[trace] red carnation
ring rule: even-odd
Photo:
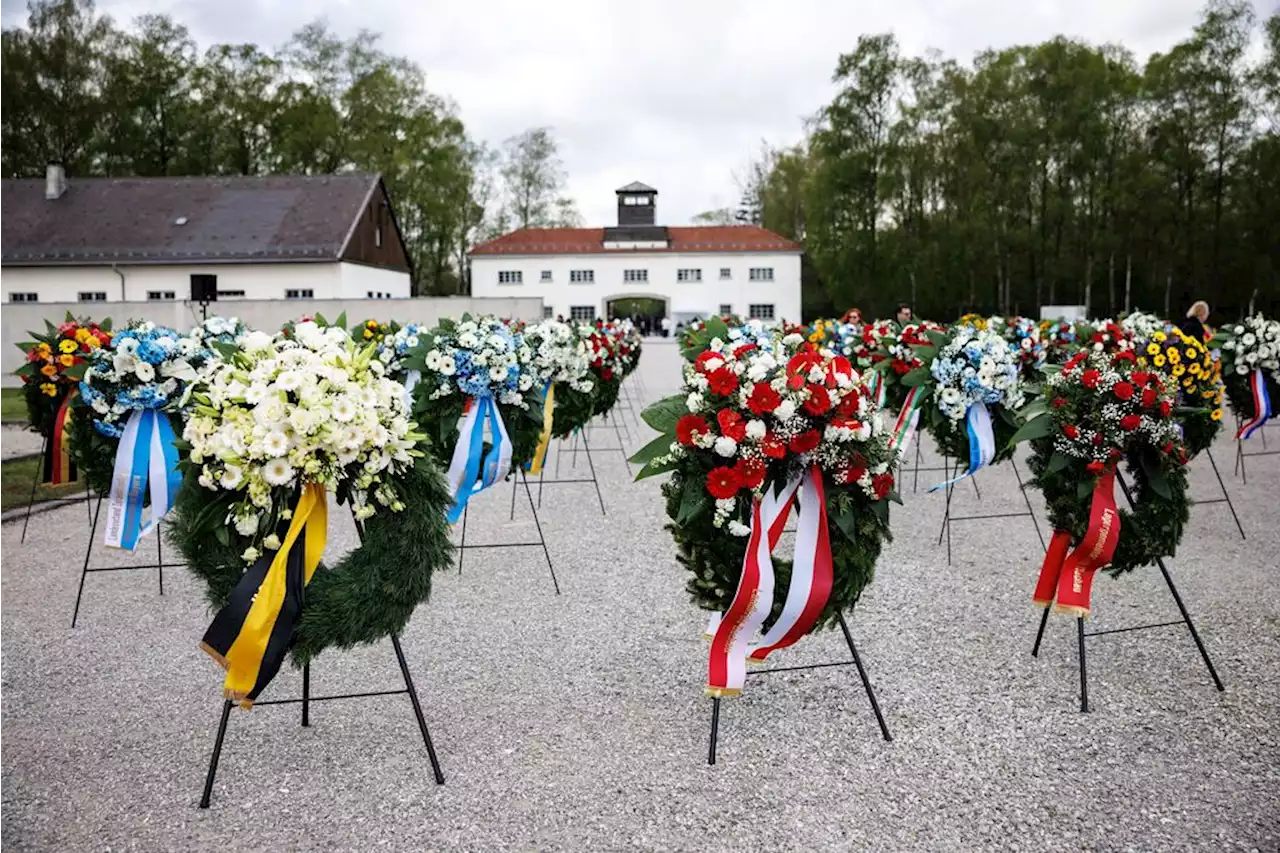
[[[1137,429],[1141,422],[1141,417],[1135,414],[1130,414],[1123,417],[1120,421],[1120,427],[1127,431],[1132,431]]]
[[[707,434],[711,431],[708,422],[701,416],[690,414],[682,417],[677,421],[676,432],[677,439],[682,445],[691,446],[695,443],[696,433]]]
[[[701,373],[709,373],[708,365],[713,359],[722,363],[717,367],[722,367],[725,360],[722,354],[711,351],[707,351],[700,354],[695,360],[695,368]]]
[[[1069,370],[1073,369],[1083,361],[1085,360],[1086,356],[1084,353],[1077,353],[1068,360],[1064,368],[1065,370]]]
[[[910,371],[911,367],[903,361],[899,359],[895,359],[892,365],[892,369],[899,375],[904,375]]]
[[[1102,333],[1095,332],[1091,337],[1091,341],[1094,343],[1102,343],[1104,340]]]
[[[1126,381],[1122,381],[1115,384],[1113,391],[1116,397],[1122,400],[1126,401],[1131,399],[1135,393],[1135,389],[1132,383]]]
[[[1052,407],[1056,409],[1060,409],[1068,404],[1068,400],[1065,398],[1059,397],[1052,400]]]
[[[768,433],[761,441],[761,452],[766,456],[777,459],[783,458],[786,454],[786,446],[782,440],[772,433]]]
[[[1150,380],[1151,376],[1148,372],[1142,371],[1135,371],[1131,374],[1131,378],[1134,383],[1139,386],[1145,386]]]
[[[781,403],[781,397],[767,382],[757,382],[748,398],[747,405],[753,413],[760,415],[773,412]]]
[[[1157,394],[1155,390],[1151,388],[1144,388],[1141,397],[1141,406],[1148,408],[1156,404]]]
[[[1071,424],[1067,424],[1062,429],[1065,436],[1070,439],[1076,439],[1079,437],[1080,433],[1077,427]]]
[[[707,490],[716,500],[733,498],[741,486],[737,473],[733,468],[723,466],[712,469],[707,476]]]
[[[889,494],[893,487],[894,483],[894,478],[892,474],[886,471],[873,477],[872,482],[872,487],[876,495],[877,499],[883,499]]]
[[[725,367],[721,367],[707,374],[709,389],[714,393],[726,396],[733,393],[738,385],[738,379],[734,372]]]
[[[1101,461],[1092,461],[1088,463],[1086,467],[1089,472],[1096,475],[1102,473],[1106,467]]]
[[[806,453],[816,448],[820,441],[820,435],[817,430],[810,429],[793,437],[790,441],[789,445],[792,452],[799,454]]]
[[[746,424],[739,412],[729,409],[723,409],[716,415],[722,434],[736,441],[742,441],[746,436]]]
[[[1100,378],[1099,370],[1091,368],[1084,371],[1080,380],[1084,386],[1091,389],[1096,389]]]
[[[614,371],[610,368],[605,368],[601,370],[601,378],[605,381],[611,381],[614,375]]]
[[[1162,417],[1169,417],[1171,410],[1171,404],[1168,400],[1160,401],[1159,408]]]
[[[828,411],[831,407],[830,398],[825,388],[819,385],[810,384],[809,386],[810,395],[808,399],[804,402],[803,407],[809,413],[816,416],[821,415]]]
[[[1130,363],[1136,363],[1136,358],[1132,352],[1128,351],[1120,351],[1113,356],[1113,364],[1117,365],[1121,362],[1126,361]]]
[[[767,470],[767,465],[763,460],[756,458],[743,458],[736,465],[734,470],[739,482],[743,488],[752,489],[756,488],[763,483]]]
[[[1103,442],[1104,439],[1102,433],[1094,433],[1091,439],[1093,446],[1100,446]]]
[[[866,472],[866,468],[855,461],[851,466],[843,469],[842,472],[845,484],[851,484],[856,482],[861,479]]]

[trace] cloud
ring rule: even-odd
[[[1199,17],[1202,0],[1020,0],[895,0],[886,4],[855,0],[651,0],[628,7],[588,0],[418,0],[313,0],[304,4],[280,0],[101,0],[98,8],[122,23],[143,12],[166,12],[188,26],[203,49],[212,43],[250,41],[274,48],[307,21],[323,16],[338,33],[349,35],[362,28],[383,32],[385,49],[416,61],[426,73],[430,89],[455,101],[472,135],[493,145],[532,126],[554,126],[570,179],[569,188],[589,224],[609,224],[614,218],[614,188],[638,179],[659,188],[659,220],[676,225],[703,209],[735,205],[739,194],[732,177],[764,140],[785,145],[800,139],[803,121],[832,97],[830,76],[840,53],[853,49],[859,34],[894,31],[904,52],[915,56],[932,47],[964,62],[984,48],[1037,42],[1062,34],[1095,42],[1122,42],[1140,59],[1187,36]],[[3,0],[4,25],[20,22],[25,14],[18,0]]]

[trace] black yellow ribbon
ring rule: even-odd
[[[548,383],[544,397],[543,428],[539,441],[529,467],[529,473],[540,474],[545,463],[553,428],[555,399],[554,390],[554,383]]]
[[[224,686],[226,697],[248,708],[278,672],[292,643],[294,630],[302,611],[306,588],[320,561],[327,539],[327,504],[323,486],[313,483],[305,486],[294,510],[290,526],[279,550],[263,556],[248,569],[231,593],[227,604],[216,614],[200,646],[227,670]]]

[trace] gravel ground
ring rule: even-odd
[[[1280,455],[1250,460],[1248,486],[1230,475],[1231,444],[1224,440],[1217,454],[1249,539],[1242,542],[1224,504],[1198,506],[1172,571],[1227,687],[1216,693],[1188,633],[1181,626],[1089,640],[1091,714],[1079,714],[1073,622],[1053,617],[1039,660],[1029,655],[1039,613],[1030,602],[1041,547],[1028,518],[957,523],[952,567],[936,543],[943,498],[924,493],[932,472],[895,512],[896,541],[881,558],[878,578],[850,623],[895,739],[884,743],[853,669],[843,667],[753,679],[744,698],[724,702],[718,766],[705,765],[710,704],[703,696],[705,617],[687,603],[663,522],[656,481],[630,484],[610,429],[592,436],[609,516],[602,518],[590,485],[548,486],[540,516],[564,594],[556,597],[539,549],[468,551],[464,575],[446,572],[402,639],[448,782],[436,787],[405,696],[317,703],[304,730],[295,704],[233,713],[211,811],[196,809],[220,709],[220,673],[196,647],[208,619],[196,584],[179,568],[166,571],[164,597],[158,597],[154,570],[89,575],[78,629],[68,628],[87,534],[80,506],[53,511],[23,547],[12,524],[3,527],[3,842],[17,850],[375,849],[434,850],[1280,850],[1280,612],[1274,590],[1279,542]],[[1178,614],[1157,569],[1097,582],[1094,629],[1173,620]],[[396,688],[400,679],[390,647],[383,645],[323,655],[312,669],[315,694]],[[469,522],[476,541],[525,541],[535,533],[527,503],[507,522],[510,493],[499,488],[478,498]],[[982,499],[961,487],[955,512],[1013,512],[1022,506],[1008,466],[981,474]],[[678,360],[674,344],[650,342],[642,371],[652,397],[675,384]],[[785,653],[784,665],[842,659],[839,635],[822,634]],[[1206,463],[1195,463],[1194,495],[1212,498],[1217,486]],[[298,696],[300,676],[286,670],[264,698]],[[355,531],[343,519],[331,524],[331,549],[351,548]],[[100,546],[94,564],[111,560]]]
[[[24,426],[6,425],[0,428],[0,458],[7,459],[40,453],[42,447],[42,438],[39,433],[32,432]]]

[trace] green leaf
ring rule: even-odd
[[[664,455],[669,452],[670,446],[674,439],[673,435],[664,433],[651,441],[630,457],[629,461],[638,464],[646,464],[655,458]]]
[[[675,469],[678,465],[680,460],[672,458],[662,462],[650,461],[638,472],[635,478],[636,481],[661,474]]]
[[[82,362],[63,371],[63,375],[78,381],[83,379],[86,372],[90,365],[88,363]]]
[[[103,331],[108,333],[112,331],[113,324],[111,318],[106,318],[99,323],[99,328]]]
[[[1094,481],[1091,477],[1080,481],[1077,485],[1077,499],[1085,499],[1091,494],[1094,488]]]
[[[318,326],[322,327],[326,327],[330,325],[322,313],[317,312],[314,316],[314,321]]]
[[[213,529],[215,538],[224,546],[230,546],[230,541],[229,528],[223,525],[219,525]]]
[[[346,312],[344,309],[332,325],[345,329],[348,321]]]
[[[457,326],[456,322],[452,319],[448,317],[442,317],[438,323],[438,328],[447,333],[451,333],[455,331]]]
[[[927,330],[926,335],[930,342],[939,350],[945,347],[949,343],[949,339],[946,333],[935,330]]]
[[[724,320],[717,316],[713,316],[706,321],[705,329],[711,338],[718,338],[725,340],[728,334],[728,327]]]
[[[1053,419],[1045,414],[1027,420],[1012,436],[1007,446],[1011,448],[1022,442],[1046,437],[1052,434],[1053,426]]]
[[[685,485],[680,506],[677,514],[676,525],[686,526],[709,508],[711,501],[710,495],[705,491],[705,485],[699,480]]]
[[[232,343],[220,341],[212,341],[212,347],[226,360],[231,360],[238,351],[238,347]]]
[[[931,379],[931,375],[928,368],[921,367],[912,370],[899,379],[899,383],[906,387],[915,387],[923,385]]]
[[[852,543],[857,544],[856,535],[856,517],[851,509],[846,508],[842,511],[834,514],[833,517],[837,526],[845,536]],[[884,501],[878,501],[877,506],[884,503]]]
[[[1064,469],[1069,465],[1069,458],[1063,454],[1055,452],[1051,457],[1045,471],[1046,474],[1051,474]]]
[[[674,434],[678,420],[688,413],[686,398],[679,395],[675,395],[656,402],[644,409],[641,415],[642,419],[655,430],[665,434]]]

